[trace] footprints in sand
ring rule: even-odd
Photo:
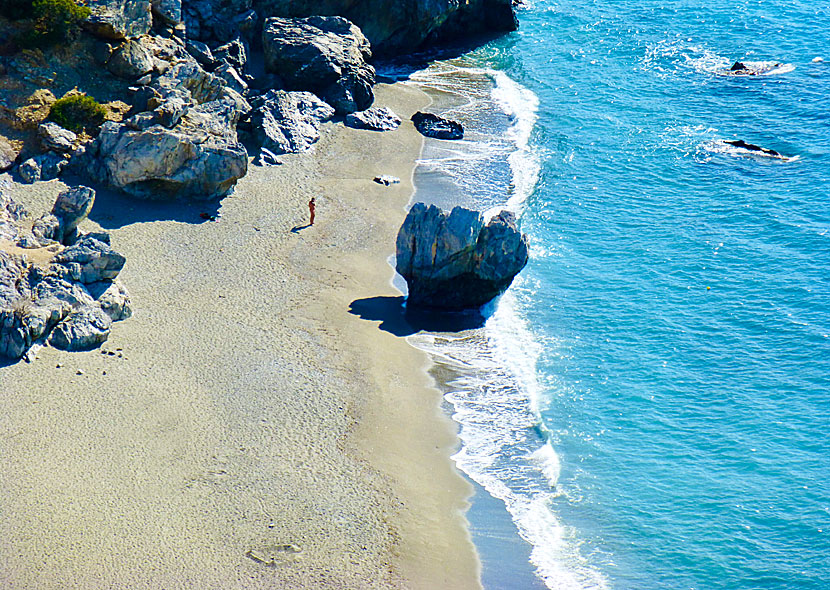
[[[259,564],[268,567],[277,567],[291,562],[299,558],[302,552],[301,548],[294,544],[287,543],[281,544],[267,545],[251,549],[246,552],[245,556]]]

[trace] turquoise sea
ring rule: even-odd
[[[521,30],[408,76],[437,99],[433,108],[463,122],[469,134],[460,142],[428,141],[416,175],[417,201],[515,209],[531,243],[531,261],[506,294],[489,309],[485,327],[458,333],[422,333],[411,341],[431,351],[444,378],[448,408],[458,422],[463,445],[454,459],[461,470],[497,503],[526,550],[520,559],[480,545],[488,589],[527,588],[523,570],[551,589],[826,589],[830,580],[830,4],[797,0],[621,2],[534,0],[519,9]],[[735,76],[723,74],[737,60],[769,66],[765,76]],[[760,157],[722,142],[739,139],[780,152],[785,158]],[[487,529],[472,512],[473,530]]]

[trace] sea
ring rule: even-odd
[[[610,0],[529,0],[518,8],[520,29],[474,48],[432,57],[430,64],[398,75],[433,96],[432,111],[462,122],[467,135],[460,141],[428,140],[416,172],[414,201],[472,207],[489,215],[504,208],[514,211],[530,243],[530,261],[506,293],[483,310],[486,321],[480,327],[456,332],[420,332],[409,341],[431,353],[448,412],[458,424],[461,445],[453,460],[477,488],[468,517],[488,590],[545,589],[821,590],[830,588],[830,3],[811,0]]]

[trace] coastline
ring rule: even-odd
[[[386,260],[413,190],[412,173],[423,142],[408,117],[429,101],[420,90],[399,84],[377,86],[377,105],[392,107],[405,122],[395,133],[373,133],[329,124],[312,153],[279,157],[285,164],[274,169],[251,167],[234,194],[214,204],[147,203],[101,192],[85,229],[110,230],[115,247],[128,257],[121,278],[133,299],[134,317],[117,325],[101,349],[77,354],[42,348],[34,362],[0,367],[1,386],[8,395],[0,445],[7,460],[0,474],[0,534],[0,579],[5,587],[260,588],[479,588],[479,562],[462,514],[472,490],[448,459],[458,443],[453,424],[440,410],[441,395],[426,374],[427,356],[405,341],[348,312],[351,302],[372,297],[397,297]],[[13,193],[35,216],[50,206],[61,185],[55,182],[17,188]],[[309,197],[317,196],[317,224],[293,234],[290,228],[305,224]],[[371,181],[378,173],[399,176],[402,183],[385,188]],[[198,214],[217,211],[217,222],[203,222]]]

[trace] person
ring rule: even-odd
[[[314,224],[316,207],[315,197],[312,197],[308,204],[310,216],[309,225],[310,226]]]

